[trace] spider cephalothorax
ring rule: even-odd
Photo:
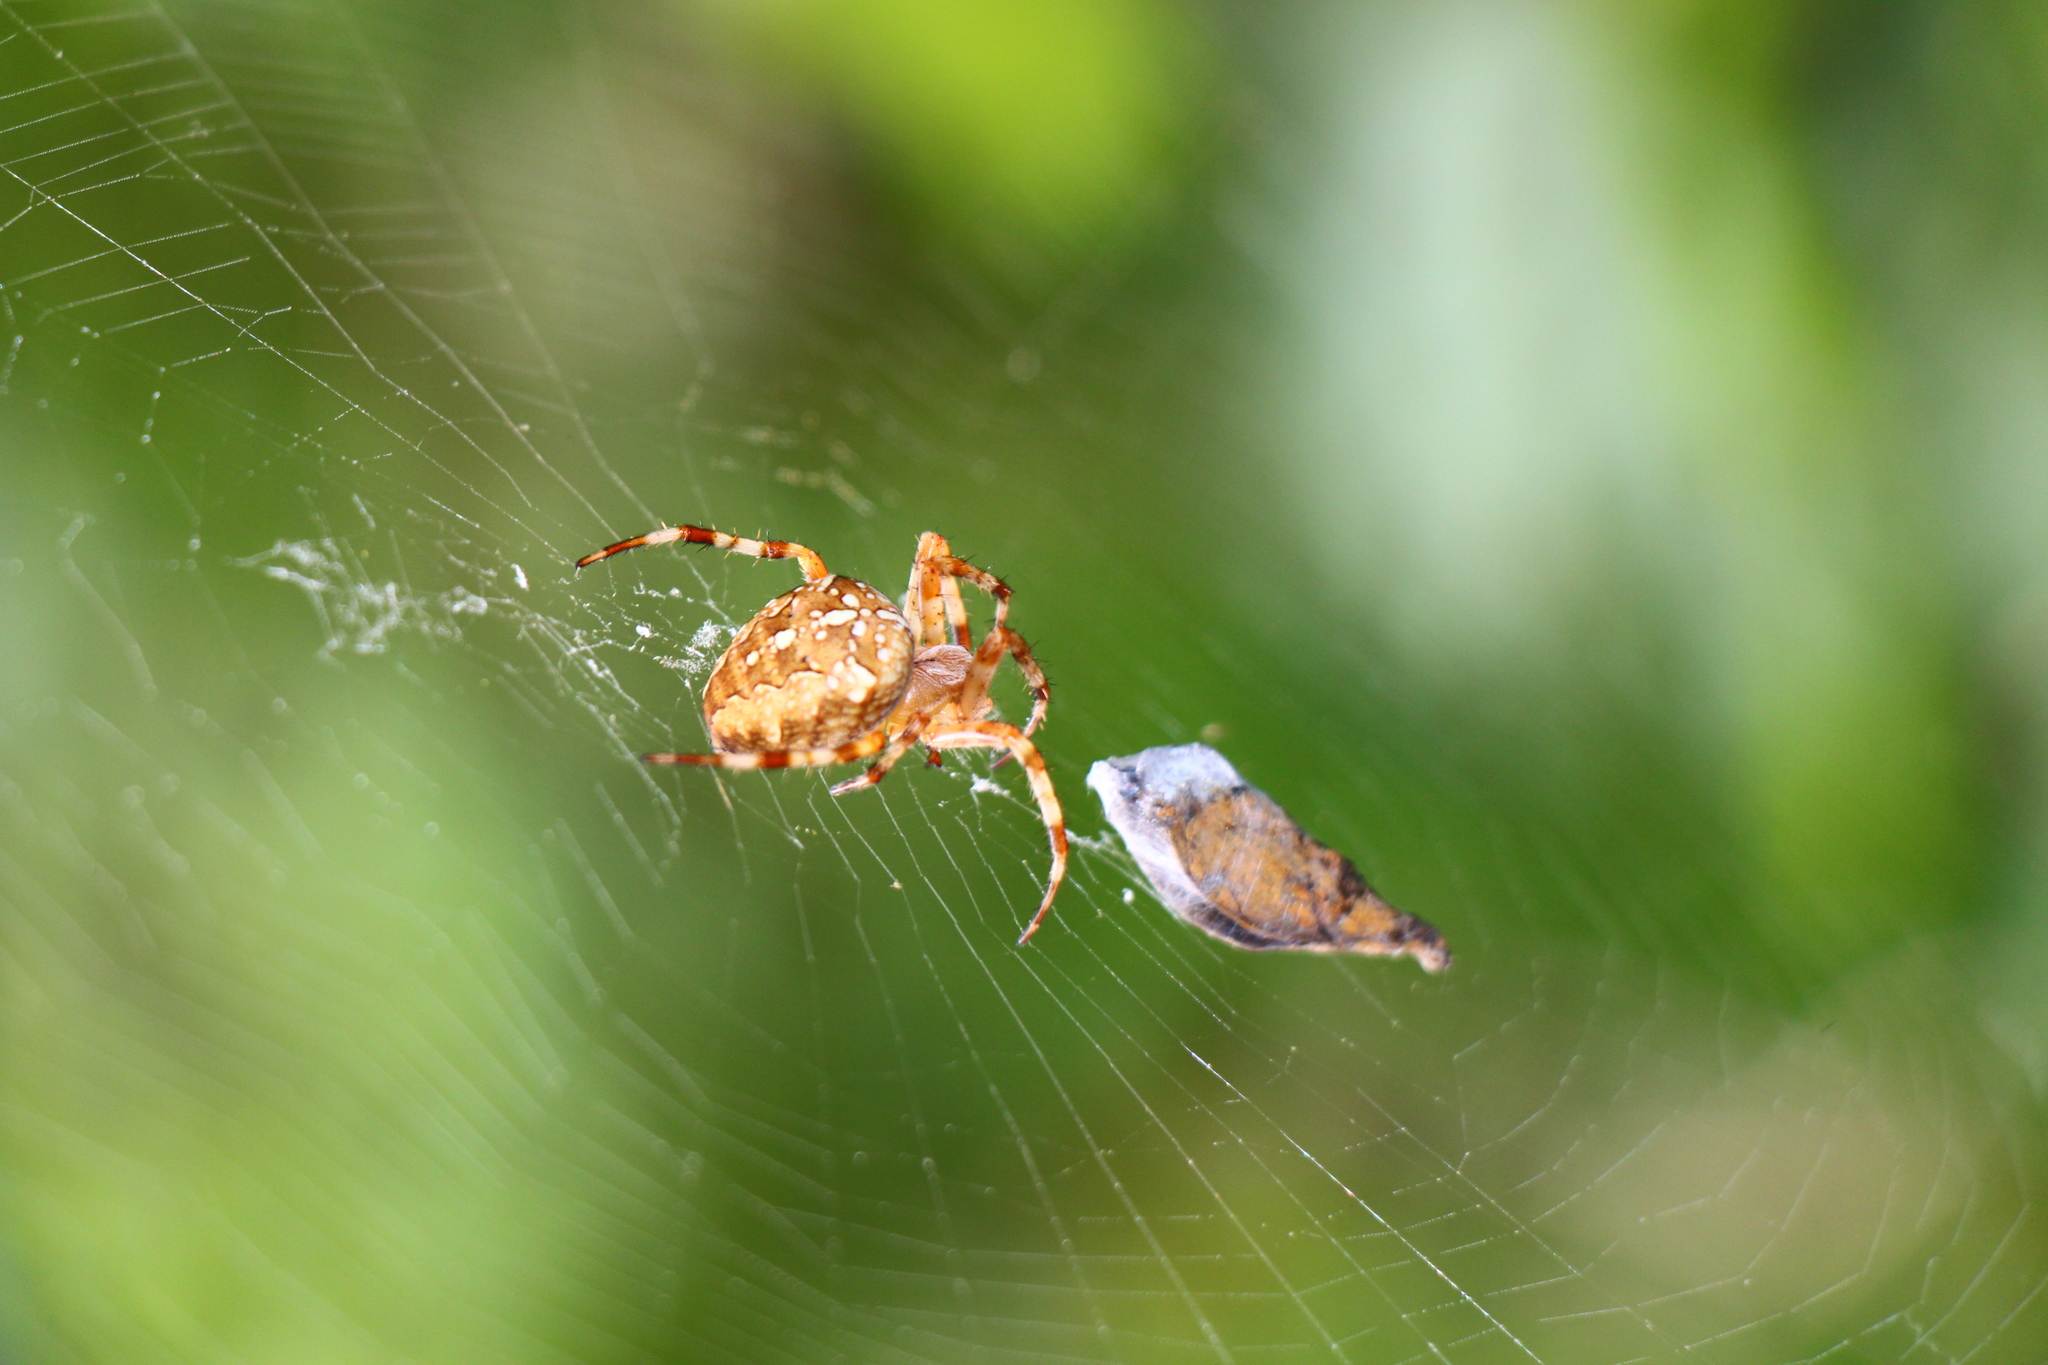
[[[1041,723],[1048,700],[1046,681],[1023,639],[1005,625],[1011,590],[999,579],[952,555],[945,539],[933,531],[921,536],[902,608],[862,582],[830,573],[816,552],[791,542],[747,540],[697,526],[676,526],[618,543],[577,560],[578,569],[628,549],[681,540],[759,557],[797,559],[806,582],[768,604],[738,632],[711,672],[704,693],[704,713],[714,752],[648,754],[646,762],[736,768],[823,766],[879,756],[863,774],[831,788],[835,796],[878,783],[912,745],[922,744],[935,760],[945,748],[1004,748],[1025,767],[1051,841],[1053,862],[1044,899],[1018,941],[1028,941],[1045,916],[1063,879],[1068,848],[1062,813],[1045,763],[1028,737]],[[992,719],[988,682],[1005,655],[1015,658],[1034,694],[1032,714],[1023,729]],[[994,620],[978,646],[973,643],[959,587],[964,578],[995,598]]]

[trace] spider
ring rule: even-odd
[[[1061,807],[1044,761],[1029,737],[1042,721],[1049,699],[1046,680],[1024,639],[1005,625],[1011,591],[999,578],[952,555],[946,539],[934,531],[921,535],[902,608],[865,583],[830,572],[817,552],[793,542],[753,540],[685,524],[627,539],[576,560],[577,570],[632,548],[683,541],[766,559],[796,559],[805,583],[768,603],[737,633],[706,681],[702,707],[714,752],[644,754],[647,763],[743,769],[825,766],[876,758],[863,774],[831,787],[834,796],[876,785],[912,746],[922,744],[934,765],[952,748],[1000,748],[1022,762],[1051,843],[1052,864],[1044,899],[1018,940],[1020,946],[1035,934],[1064,878],[1068,844]],[[1023,728],[987,718],[993,708],[988,683],[1005,654],[1015,659],[1034,695],[1031,715]],[[970,632],[958,581],[970,581],[995,599],[994,620],[977,647]]]

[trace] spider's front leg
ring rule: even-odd
[[[921,535],[913,563],[910,586],[904,606],[905,614],[919,624],[919,645],[924,646],[952,643],[962,648],[970,647],[971,640],[965,607],[955,578],[944,571],[941,565],[954,560],[948,543],[940,533],[927,531]]]
[[[1068,853],[1068,840],[1062,812],[1048,769],[1037,749],[1017,727],[1002,722],[974,721],[929,732],[925,742],[934,749],[970,747],[1003,748],[1020,760],[1028,775],[1047,831],[1053,859],[1043,902],[1017,941],[1020,947],[1032,937],[1047,914],[1065,875]]]
[[[951,643],[967,649],[971,644],[971,636],[958,582],[965,579],[989,593],[996,603],[992,629],[1004,626],[1012,590],[997,576],[953,555],[946,539],[934,531],[922,534],[914,561],[910,598],[905,608],[915,607],[914,616],[921,622],[924,645]]]
[[[1027,738],[1040,726],[1049,703],[1049,687],[1045,676],[1024,639],[1013,630],[1000,626],[991,628],[977,651],[962,688],[960,706],[963,715],[978,719],[988,710],[986,701],[989,682],[1005,654],[1015,658],[1033,694],[1032,712],[1022,732]],[[1007,754],[997,765],[1008,761]]]
[[[985,703],[988,682],[1004,654],[1014,656],[1033,693],[1033,711],[1022,732],[1028,736],[1041,725],[1049,702],[1049,689],[1043,673],[1023,638],[1005,625],[1012,591],[999,577],[951,554],[947,541],[934,531],[921,536],[913,570],[911,594],[922,629],[924,645],[944,643],[948,624],[958,647],[969,648],[971,638],[958,585],[963,579],[981,588],[995,600],[995,613],[990,627],[976,651],[959,699],[962,715],[978,720],[988,709]],[[1007,754],[996,766],[1009,761]]]

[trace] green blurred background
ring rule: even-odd
[[[1358,0],[566,0],[41,2],[0,12],[0,1359],[42,1362],[1213,1361],[2036,1361],[2048,1355],[2048,989],[2048,20],[2016,0]],[[677,519],[793,538],[893,593],[925,528],[1002,575],[1056,690],[1043,744],[1079,844],[1069,885],[1030,948],[1011,946],[1045,874],[1044,833],[1014,771],[961,755],[840,803],[821,774],[648,773],[636,753],[702,745],[696,697],[727,632],[795,580],[788,566],[651,550],[572,577],[577,554]],[[1453,945],[1454,969],[1239,954],[1180,926],[1149,898],[1081,781],[1094,758],[1203,737]]]

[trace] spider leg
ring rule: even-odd
[[[949,626],[952,643],[968,649],[971,640],[965,608],[956,582],[941,565],[956,561],[945,538],[936,532],[926,532],[921,535],[913,565],[910,598],[906,603],[906,614],[920,621],[922,630],[919,643],[929,645],[947,643]]]
[[[941,594],[948,594],[949,613],[959,601],[957,584],[952,580],[966,580],[987,591],[996,602],[992,629],[1001,628],[1005,623],[1012,590],[997,576],[943,550],[945,542],[940,540],[941,552],[929,560],[929,571],[943,576]],[[956,625],[956,642],[965,648],[969,643],[963,607],[959,607],[962,615]]]
[[[1049,704],[1049,687],[1044,674],[1024,639],[1012,630],[1005,630],[1009,648],[1032,691],[1033,703],[1031,715],[1023,729],[1025,736],[1030,736],[1041,724]]]
[[[1067,863],[1068,841],[1062,812],[1050,775],[1039,752],[1017,727],[1002,722],[972,721],[926,733],[924,742],[933,749],[972,747],[1002,748],[1023,762],[1047,830],[1053,856],[1046,894],[1039,908],[1017,941],[1020,946],[1030,939],[1044,919],[1063,880]]]
[[[860,775],[831,787],[830,794],[836,797],[877,784],[916,742],[926,720],[925,716],[918,716],[909,722],[885,748],[876,762]]]
[[[1005,654],[1015,658],[1034,695],[1031,715],[1022,732],[1027,738],[1040,726],[1049,702],[1049,688],[1044,674],[1023,638],[1008,627],[992,627],[978,649],[963,683],[958,704],[963,715],[977,717],[985,701],[989,682]],[[996,766],[1008,761],[1007,755]]]
[[[794,767],[826,766],[857,761],[882,750],[887,742],[885,731],[879,729],[840,747],[761,752],[717,752],[705,754],[653,753],[642,755],[643,761],[659,765],[685,765],[737,769],[776,769]]]
[[[822,558],[808,547],[788,541],[757,541],[734,536],[716,530],[689,525],[682,525],[662,529],[619,542],[577,560],[574,565],[579,570],[595,562],[634,548],[682,541],[693,544],[703,544],[729,551],[766,559],[794,558],[798,561],[808,581],[819,581],[831,577]]]
[[[948,623],[951,629],[954,643],[963,648],[971,647],[971,635],[964,603],[957,579],[949,574],[939,573],[937,577]]]
[[[959,701],[961,713],[973,718],[981,714],[989,680],[1005,652],[1015,657],[1033,693],[1033,710],[1023,732],[1028,737],[1041,725],[1049,702],[1049,690],[1043,673],[1023,638],[1005,625],[1012,590],[1000,578],[951,554],[949,544],[936,532],[926,532],[920,539],[913,581],[928,643],[944,643],[940,622],[941,604],[951,622],[957,644],[966,648],[970,640],[957,582],[966,579],[990,594],[996,603],[993,621],[974,658]],[[995,767],[1009,761],[1007,754]]]

